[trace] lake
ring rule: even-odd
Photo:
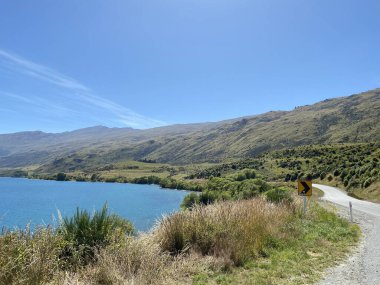
[[[32,227],[39,225],[57,224],[57,209],[59,209],[63,216],[72,215],[78,206],[82,209],[92,210],[101,208],[106,201],[108,203],[110,211],[130,220],[139,231],[145,231],[149,229],[154,225],[155,221],[163,215],[178,210],[181,202],[188,192],[168,189],[163,189],[155,185],[144,185],[109,183],[85,182],[65,182],[38,180],[34,180],[19,178],[4,178],[0,177],[0,228],[5,227],[10,228],[23,227],[30,222]]]

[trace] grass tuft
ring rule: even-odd
[[[124,234],[130,235],[134,233],[134,229],[131,223],[117,215],[111,214],[109,213],[107,204],[105,204],[100,211],[95,211],[92,216],[87,210],[81,210],[77,208],[76,213],[71,217],[60,218],[60,226],[58,230],[58,235],[62,236],[67,243],[63,252],[61,258],[69,260],[69,265],[86,264],[94,260],[97,250],[106,246],[109,245],[114,238],[122,238]]]
[[[270,204],[262,199],[256,199],[252,200],[243,200],[235,202],[221,202],[210,205],[206,207],[197,205],[192,208],[192,210],[179,212],[164,218],[161,222],[155,233],[160,244],[163,250],[175,254],[191,251],[194,251],[203,255],[212,255],[218,257],[224,257],[231,260],[236,265],[240,265],[249,259],[258,255],[269,237],[278,235],[282,224],[288,220],[291,212],[287,206],[283,204]]]

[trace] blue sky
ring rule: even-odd
[[[380,87],[380,33],[378,17],[380,1],[320,0],[169,0],[55,1],[45,0],[33,1],[9,0],[0,2],[0,133],[30,130],[57,132],[97,125],[120,127],[146,128],[169,124],[214,121],[277,110],[290,110],[297,106],[313,103],[328,98],[348,95]]]

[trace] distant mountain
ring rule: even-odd
[[[40,132],[28,132],[0,135],[0,168],[24,167],[34,165],[43,165],[41,170],[64,171],[101,166],[103,164],[126,160],[145,160],[178,164],[183,164],[201,162],[217,162],[225,159],[251,157],[270,150],[309,144],[322,144],[352,142],[369,142],[380,141],[380,88],[364,93],[327,100],[311,105],[296,108],[291,111],[273,111],[260,115],[229,120],[220,122],[169,126],[144,130],[137,130],[129,128],[108,128],[100,126],[75,131],[56,134],[51,134]]]

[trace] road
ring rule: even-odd
[[[343,211],[348,214],[348,206],[350,201],[353,205],[354,221],[360,225],[365,237],[359,247],[347,261],[340,265],[328,271],[325,279],[319,284],[328,285],[326,284],[343,285],[380,285],[380,204],[360,200],[350,197],[344,192],[337,188],[318,184],[312,186],[324,191],[324,196],[320,199],[342,206]]]

